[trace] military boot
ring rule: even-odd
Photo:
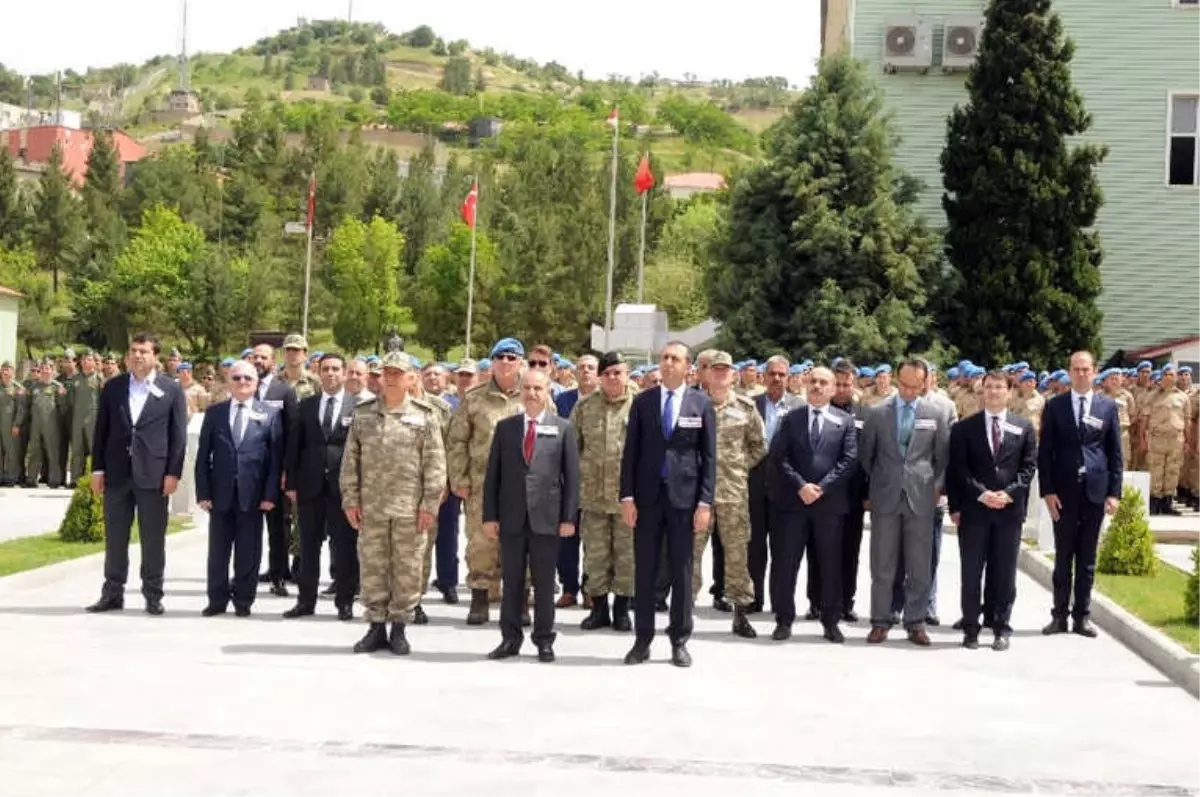
[[[410,652],[410,646],[405,635],[405,627],[404,623],[394,622],[392,624],[390,637],[388,641],[388,646],[394,655],[408,655]]]
[[[734,616],[732,624],[732,632],[736,635],[743,638],[750,639],[756,638],[757,634],[747,617],[746,608],[741,606],[734,607]]]
[[[1180,516],[1181,512],[1173,507],[1173,498],[1170,495],[1163,497],[1161,513],[1170,516]]]
[[[353,651],[356,653],[370,653],[388,646],[388,641],[385,623],[371,623],[367,632],[361,640],[355,644]]]
[[[489,607],[488,594],[486,589],[471,589],[471,602],[467,617],[467,625],[482,625],[489,622]]]
[[[630,597],[617,595],[614,597],[612,613],[612,627],[615,632],[627,633],[633,630],[629,615],[629,609]]]
[[[592,606],[591,613],[581,621],[580,628],[586,631],[595,630],[611,626],[611,620],[609,614],[609,605],[607,594],[602,596],[594,596],[592,600]]]

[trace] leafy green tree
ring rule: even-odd
[[[109,278],[119,255],[127,242],[127,228],[120,213],[123,197],[119,160],[109,131],[97,130],[88,161],[88,167],[81,194],[86,234],[78,262],[72,266],[68,286],[74,295],[84,294],[88,283]],[[75,307],[74,320],[77,338],[98,348],[109,348],[124,344],[125,340],[109,340],[108,333],[122,328],[111,307],[80,306]]]
[[[0,146],[0,247],[16,247],[21,244],[25,237],[29,221],[27,203],[17,178],[13,161],[7,146]]]
[[[432,54],[436,56],[446,56],[448,52],[444,41],[441,37],[434,39],[431,50]]]
[[[434,42],[436,37],[434,31],[427,25],[421,25],[405,34],[403,37],[408,45],[414,48],[429,48]]]
[[[470,265],[471,230],[464,222],[456,222],[446,242],[431,246],[425,253],[418,268],[412,288],[412,313],[418,329],[417,338],[433,349],[437,358],[443,359],[451,347],[464,341]],[[481,230],[476,232],[475,282],[472,307],[472,336],[475,342],[496,340],[499,336],[499,318],[493,307],[500,275],[497,265],[495,246]]]
[[[190,262],[184,277],[184,291],[174,300],[175,326],[188,342],[189,349],[201,356],[216,357],[227,348],[227,343],[241,336],[252,324],[241,326],[250,314],[245,304],[249,298],[250,266],[244,258],[229,256],[210,247]]]
[[[1093,122],[1070,78],[1074,48],[1049,0],[994,0],[988,5],[978,58],[968,78],[968,101],[951,113],[942,160],[947,226],[944,248],[962,289],[940,323],[964,355],[980,362],[1005,362],[1020,357],[1043,369],[1060,360],[1064,352],[1081,349],[1099,350],[1102,314],[1096,303],[1101,287],[1102,248],[1094,226],[1103,198],[1096,172],[1107,148],[1073,141],[1087,132]]]
[[[448,59],[443,68],[443,73],[440,85],[443,91],[457,95],[468,95],[472,89],[471,64],[465,56],[455,55]]]
[[[41,267],[51,273],[53,290],[57,294],[60,284],[60,274],[66,272],[79,257],[85,242],[82,210],[72,188],[71,177],[63,171],[61,153],[56,144],[44,172],[40,176],[35,201],[35,209],[32,241]]]
[[[436,167],[434,150],[428,146],[410,160],[408,176],[400,183],[398,205],[398,225],[405,238],[405,244],[402,260],[405,275],[414,275],[427,247],[442,235],[446,215],[435,179],[434,171]],[[466,194],[464,190],[459,199],[460,204]]]
[[[704,283],[706,273],[716,268],[716,249],[721,235],[721,213],[717,203],[707,196],[699,195],[678,211],[663,227],[657,246],[648,256],[645,278],[645,301],[656,305],[668,314],[673,329],[685,329],[708,319],[708,298]],[[636,280],[632,280],[624,295],[631,299],[636,298]]]
[[[737,354],[782,350],[794,355],[828,359],[839,354],[866,361],[892,361],[908,351],[913,340],[926,333],[930,323],[925,311],[925,285],[939,266],[936,240],[894,192],[900,174],[892,159],[895,135],[883,112],[883,99],[862,64],[843,56],[824,59],[811,86],[772,130],[767,160],[735,178],[729,199],[728,220],[718,267],[709,270],[709,301],[715,317],[723,322],[726,342]]]
[[[375,217],[369,224],[347,215],[330,237],[326,252],[334,293],[337,298],[337,316],[333,326],[334,338],[346,351],[360,351],[376,349],[386,330],[408,319],[407,309],[400,306],[400,259],[405,239],[394,223]]]
[[[363,212],[363,204],[369,179],[367,160],[361,147],[345,147],[335,149],[317,168],[317,187],[316,229],[319,234],[325,234],[347,215],[361,217]]]
[[[27,356],[31,356],[34,349],[45,349],[60,339],[57,319],[62,317],[64,311],[65,295],[54,293],[51,274],[40,267],[35,253],[30,248],[6,249],[0,246],[0,284],[23,294],[18,322],[17,337],[23,342]]]
[[[398,214],[401,188],[401,180],[399,174],[399,160],[395,150],[381,148],[376,148],[374,155],[368,164],[369,182],[363,204],[363,215],[367,218],[378,216],[388,220],[395,220]]]

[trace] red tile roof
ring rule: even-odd
[[[23,294],[17,291],[7,288],[3,286],[0,286],[0,296],[9,296],[19,298],[23,298]]]
[[[86,173],[87,158],[92,148],[94,139],[92,131],[56,126],[37,126],[0,131],[0,144],[6,144],[12,157],[31,163],[45,163],[49,161],[53,147],[57,145],[61,151],[64,172],[71,176],[76,185],[81,185]],[[125,163],[137,161],[145,156],[145,150],[138,142],[121,130],[113,130],[113,138],[123,174]]]

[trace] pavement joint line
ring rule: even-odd
[[[456,760],[468,765],[489,764],[593,769],[605,772],[751,779],[789,782],[883,786],[941,791],[966,790],[1020,794],[1094,795],[1100,797],[1127,795],[1186,797],[1199,794],[1194,788],[1179,785],[1033,778],[1009,778],[992,775],[755,762],[730,762],[652,757],[471,748],[391,742],[286,739],[232,734],[186,733],[148,730],[0,724],[0,739],[28,743],[45,742],[99,745],[136,745],[179,749],[314,754],[338,758],[429,758]]]

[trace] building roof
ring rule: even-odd
[[[1181,338],[1165,341],[1156,345],[1125,352],[1126,359],[1135,360],[1158,357],[1180,349],[1189,344],[1195,345],[1200,342],[1200,337],[1194,336],[1187,336]]]
[[[0,296],[8,296],[18,298],[23,298],[24,294],[9,288],[0,285]]]
[[[716,191],[725,188],[725,179],[721,174],[710,172],[691,172],[671,175],[667,175],[663,181],[666,188],[688,189]]]
[[[13,159],[33,163],[44,163],[49,161],[52,149],[57,145],[61,150],[63,169],[77,185],[81,185],[86,174],[87,160],[94,142],[93,132],[54,125],[42,125],[10,129],[0,132],[0,146],[6,145]],[[118,159],[122,165],[142,159],[145,155],[145,148],[122,130],[113,129],[112,136]]]

